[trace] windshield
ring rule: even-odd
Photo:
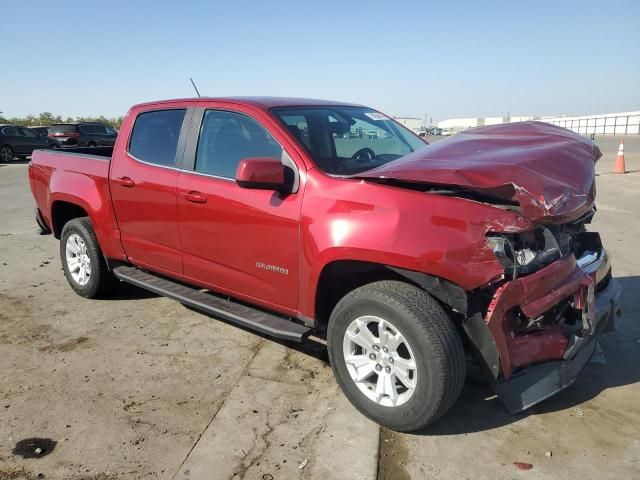
[[[321,106],[323,107],[282,107],[271,110],[306,149],[320,169],[327,173],[338,175],[355,175],[390,162],[424,147],[428,144],[404,127],[383,114],[365,107]]]

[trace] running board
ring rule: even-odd
[[[168,297],[206,313],[259,332],[275,338],[296,342],[303,342],[312,330],[305,326],[267,312],[202,291],[130,266],[118,266],[112,270],[116,277],[122,281],[132,284],[162,296]]]

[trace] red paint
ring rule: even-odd
[[[236,176],[236,182],[240,185],[254,185],[253,189],[261,185],[284,185],[285,181],[284,173],[284,169],[280,159],[272,158],[250,158],[241,160],[238,166]]]
[[[513,462],[513,465],[520,470],[531,470],[533,467],[533,465],[529,463],[521,462]]]
[[[540,220],[557,222],[578,216],[593,204],[594,160],[590,143],[565,130],[539,123],[480,128],[433,145],[359,177],[390,177],[411,182],[458,186],[521,202],[522,215],[491,204],[380,184],[360,178],[335,178],[320,171],[290,132],[269,111],[270,107],[298,105],[336,105],[332,102],[290,99],[240,98],[232,99],[192,99],[150,103],[133,107],[122,124],[111,161],[36,151],[29,169],[32,189],[37,205],[50,226],[53,202],[61,200],[81,206],[90,217],[105,255],[153,270],[300,318],[315,318],[316,291],[322,271],[335,261],[358,260],[423,272],[448,280],[470,291],[502,277],[503,269],[487,245],[485,233],[528,231]],[[146,110],[196,107],[217,108],[249,115],[264,126],[288,153],[299,170],[299,190],[293,193],[243,188],[233,180],[144,164],[125,152],[135,117]],[[498,346],[505,378],[518,366],[561,357],[567,338],[553,330],[515,338],[510,330],[509,310],[518,305],[527,316],[535,316],[569,295],[578,295],[586,282],[572,257],[557,262],[534,274],[503,284],[496,293],[486,320]],[[271,159],[247,159],[238,166],[237,177],[241,180],[281,183],[283,166]]]

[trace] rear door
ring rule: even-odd
[[[23,127],[18,127],[19,131],[24,137],[26,152],[24,153],[31,154],[34,149],[47,148],[48,144],[47,140],[31,130]]]
[[[115,212],[121,234],[121,240],[129,260],[137,265],[161,272],[182,274],[182,253],[177,219],[176,186],[182,161],[182,149],[190,116],[188,106],[132,112],[133,127],[127,144],[114,149],[114,155],[111,162],[110,187]]]
[[[179,177],[177,202],[183,253],[184,274],[213,289],[256,302],[283,311],[294,311],[297,305],[298,288],[299,220],[302,198],[301,189],[297,188],[295,193],[284,194],[271,190],[254,190],[242,188],[235,183],[235,173],[240,160],[249,157],[273,157],[281,159],[299,183],[299,176],[295,162],[276,138],[277,134],[270,130],[246,108],[238,105],[207,109],[212,104],[204,104],[203,109],[198,109],[192,121],[191,136],[185,150],[184,169]]]

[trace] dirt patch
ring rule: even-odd
[[[378,462],[378,480],[386,480],[390,479],[397,480],[410,480],[411,477],[406,469],[408,458],[408,450],[405,444],[402,434],[383,428],[381,428],[380,439],[380,452]]]
[[[3,307],[0,311],[0,343],[16,345],[32,345],[36,342],[40,342],[51,343],[50,327],[47,325],[39,325],[34,322],[35,316],[32,305],[32,301],[27,298],[16,297],[0,294],[0,303]]]
[[[19,468],[15,467],[0,467],[0,480],[35,480],[39,478],[45,478],[42,476],[39,477],[29,472],[22,467]]]
[[[42,347],[39,350],[43,352],[68,352],[73,350],[85,344],[89,341],[88,337],[81,336],[67,341],[59,344],[55,344]]]

